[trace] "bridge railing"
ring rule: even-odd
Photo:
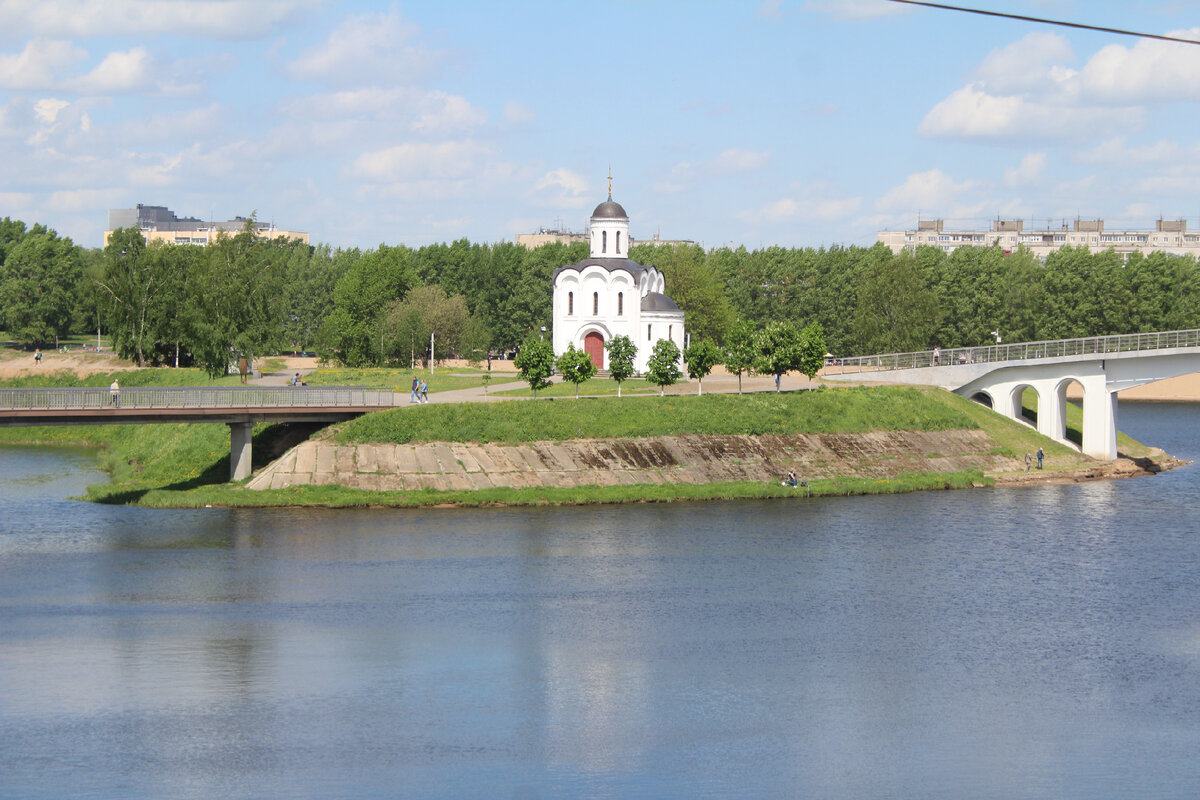
[[[109,408],[136,409],[220,409],[269,408],[388,407],[393,405],[393,390],[350,386],[328,387],[218,387],[122,387],[115,392],[109,388],[0,388],[0,410],[93,410]]]
[[[1118,335],[991,345],[977,347],[951,348],[903,353],[882,354],[832,359],[825,367],[825,374],[836,374],[1012,361],[1061,358],[1070,356],[1095,355],[1192,347],[1200,347],[1200,329]]]

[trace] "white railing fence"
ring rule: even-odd
[[[859,372],[1011,361],[1060,358],[1069,356],[1096,355],[1193,347],[1200,347],[1200,329],[1118,335],[991,345],[986,346],[942,349],[935,354],[933,350],[829,359],[825,369],[826,374],[841,374]]]
[[[115,392],[109,388],[0,388],[0,410],[89,410],[109,408],[136,409],[200,409],[386,407],[393,405],[393,390],[358,387],[238,387],[122,387]]]

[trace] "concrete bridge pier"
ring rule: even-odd
[[[230,429],[231,442],[230,459],[230,482],[239,481],[250,477],[252,470],[252,438],[253,422],[231,422],[227,424]]]
[[[984,393],[990,400],[994,411],[1013,419],[1022,419],[1022,400],[1025,389],[1032,389],[1037,395],[1037,431],[1050,438],[1066,443],[1066,426],[1067,388],[1072,383],[1078,383],[1083,392],[1082,453],[1101,460],[1111,460],[1117,458],[1116,395],[1103,361],[1068,364],[1027,365],[1020,368],[1001,368],[956,390],[969,398]]]

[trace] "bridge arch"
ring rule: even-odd
[[[995,405],[991,395],[986,391],[979,391],[970,396],[970,399],[993,410]]]
[[[1033,383],[1017,383],[1011,390],[1012,418],[1033,427],[1038,427],[1039,411],[1044,405],[1039,387]],[[1025,403],[1027,390],[1031,390],[1034,394],[1033,406],[1027,409]]]

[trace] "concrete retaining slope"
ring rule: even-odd
[[[960,430],[937,432],[874,432],[863,434],[814,434],[743,436],[686,435],[640,439],[580,440],[518,444],[481,444],[447,443],[346,445],[314,439],[296,446],[255,476],[248,485],[251,489],[276,489],[299,485],[337,485],[370,490],[469,490],[496,487],[559,487],[778,480],[788,469],[795,469],[801,479],[847,476],[885,478],[911,472],[950,472],[974,468],[989,472],[1015,471],[1024,465],[992,452],[996,445],[980,430]]]

